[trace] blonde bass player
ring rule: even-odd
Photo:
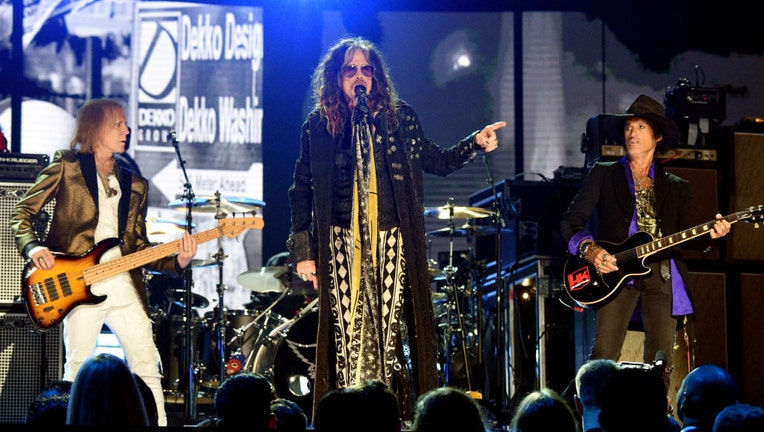
[[[125,151],[129,132],[123,107],[116,101],[97,99],[86,103],[79,109],[75,133],[68,150],[57,151],[51,163],[41,171],[33,185],[15,207],[11,224],[17,246],[22,255],[33,262],[32,273],[37,269],[40,273],[61,268],[59,280],[66,277],[68,261],[63,256],[84,256],[100,242],[109,239],[109,248],[97,257],[102,264],[152,247],[147,237],[145,219],[147,211],[148,181],[115,161],[114,155]],[[107,325],[119,341],[131,370],[142,378],[151,388],[157,407],[161,427],[167,423],[160,377],[161,371],[160,357],[154,343],[145,287],[140,267],[112,275],[91,285],[90,289],[96,296],[106,296],[96,303],[80,304],[62,317],[66,356],[63,379],[73,380],[83,362],[94,353],[102,325]],[[197,239],[186,232],[169,253],[159,256],[146,266],[152,270],[179,276],[191,262],[197,250]],[[44,244],[36,235],[33,222],[36,215],[54,198],[55,206],[50,229]],[[56,280],[63,292],[43,287],[34,292],[32,303],[64,297],[70,284]]]

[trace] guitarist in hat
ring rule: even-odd
[[[662,151],[678,144],[680,135],[678,126],[666,116],[663,105],[646,95],[639,95],[624,113],[605,117],[604,125],[607,136],[625,146],[626,155],[618,161],[600,162],[594,165],[561,220],[561,232],[568,243],[568,250],[571,255],[580,257],[587,268],[578,275],[572,290],[592,288],[593,280],[624,271],[626,263],[620,268],[614,250],[607,250],[608,245],[623,242],[638,232],[647,232],[656,240],[689,228],[690,189],[688,181],[665,171],[654,159],[656,150]],[[645,258],[642,264],[650,270],[647,274],[626,280],[596,306],[596,328],[590,358],[618,360],[632,315],[639,303],[645,333],[644,362],[652,362],[661,351],[665,356],[669,372],[678,317],[694,313],[686,283],[687,269],[677,244]],[[717,213],[709,231],[711,240],[723,237],[730,231],[730,223]]]
[[[70,256],[82,256],[104,239],[119,238],[119,244],[101,254],[100,262],[110,261],[153,246],[147,239],[146,220],[149,181],[116,161],[114,156],[125,152],[129,132],[123,107],[118,102],[106,99],[95,99],[84,104],[79,110],[76,128],[69,150],[58,150],[51,163],[39,173],[34,184],[16,205],[11,220],[11,225],[17,247],[23,256],[33,262],[35,268],[48,271],[66,262],[51,251]],[[65,348],[64,380],[73,381],[82,363],[94,353],[102,326],[107,325],[119,341],[131,370],[142,378],[151,389],[157,406],[160,427],[167,424],[161,380],[161,361],[153,338],[152,323],[148,313],[147,296],[140,267],[94,283],[89,287],[93,294],[106,297],[102,302],[95,304],[80,304],[63,317],[63,337]],[[197,240],[187,232],[178,242],[178,252],[151,263],[148,268],[178,277],[191,262],[197,250]],[[56,200],[50,230],[44,243],[35,233],[35,218],[52,199]]]

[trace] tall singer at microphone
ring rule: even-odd
[[[41,170],[34,183],[15,206],[11,218],[11,226],[18,251],[38,273],[54,275],[74,275],[94,265],[84,261],[79,257],[90,257],[90,251],[101,251],[101,255],[88,258],[100,263],[111,261],[153,247],[148,239],[145,219],[148,205],[149,181],[120,160],[128,144],[130,132],[123,107],[119,102],[107,99],[95,99],[84,104],[78,112],[76,128],[68,149],[56,151],[51,163]],[[167,422],[161,378],[161,360],[154,341],[146,288],[141,268],[134,268],[93,283],[87,288],[95,296],[105,296],[99,303],[78,303],[62,318],[65,359],[62,380],[73,381],[72,397],[79,397],[79,392],[89,384],[77,375],[83,363],[94,354],[102,326],[106,325],[117,338],[132,372],[141,377],[150,388],[156,403],[156,417],[134,416],[124,419],[124,424],[130,426],[166,426]],[[178,242],[178,251],[146,265],[147,269],[178,278],[192,261],[197,249],[197,240],[186,232]],[[42,238],[34,228],[35,218],[51,200],[56,200],[47,238]],[[67,425],[89,425],[101,417],[73,410],[68,414]],[[105,250],[94,247],[109,239],[114,240],[114,246]],[[47,293],[63,293],[61,287],[54,284],[52,278]],[[57,307],[72,306],[66,303],[67,296],[59,295]],[[82,288],[75,283],[69,283],[69,289]],[[84,293],[76,292],[68,297],[79,297]],[[62,276],[56,276],[56,280],[62,285]],[[110,417],[109,422],[122,420]]]
[[[343,38],[330,48],[313,73],[312,85],[314,106],[302,127],[300,147],[288,196],[291,208],[291,230],[286,244],[299,277],[312,283],[319,297],[315,387],[313,393],[314,406],[328,390],[347,387],[371,379],[381,379],[397,394],[404,420],[411,420],[417,396],[438,387],[436,332],[426,251],[423,193],[423,173],[445,176],[472,162],[481,151],[490,152],[498,147],[497,131],[507,125],[504,121],[495,122],[471,133],[450,148],[441,147],[425,136],[416,111],[398,96],[381,52],[372,42],[362,38]],[[305,410],[311,415],[313,406]]]

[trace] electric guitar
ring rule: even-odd
[[[38,269],[30,260],[25,265],[22,283],[24,302],[30,318],[39,329],[46,330],[58,325],[72,309],[81,304],[98,304],[105,300],[106,296],[96,296],[89,290],[92,284],[129,270],[134,269],[179,251],[179,240],[162,244],[133,253],[108,262],[99,263],[100,256],[110,249],[119,245],[120,240],[116,238],[109,238],[99,242],[81,256],[69,256],[55,252],[55,266],[49,270]],[[219,219],[217,227],[193,235],[199,244],[224,236],[235,237],[246,229],[262,229],[264,222],[261,217],[242,217],[236,218]]]
[[[650,269],[644,265],[644,260],[651,255],[671,247],[703,235],[707,235],[717,220],[713,220],[686,230],[655,240],[648,232],[638,232],[621,243],[615,243],[600,241],[595,243],[607,250],[617,261],[618,271],[602,274],[598,272],[597,268],[586,260],[578,256],[568,256],[563,271],[564,288],[569,296],[581,306],[596,306],[609,298],[620,289],[625,282],[635,277],[650,274]],[[728,215],[723,218],[732,224],[739,221],[752,222],[763,219],[764,205],[750,207],[745,210]]]

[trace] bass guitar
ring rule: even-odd
[[[649,274],[651,270],[644,265],[644,260],[653,254],[703,235],[707,235],[717,221],[713,220],[674,234],[656,240],[648,232],[639,232],[631,236],[623,242],[617,243],[599,241],[595,243],[602,247],[617,260],[618,271],[603,274],[599,273],[595,266],[579,256],[568,256],[563,271],[564,288],[570,298],[582,306],[596,306],[608,299],[621,288],[624,283],[632,278]],[[739,221],[754,222],[761,219],[764,212],[764,205],[750,207],[745,210],[728,215],[722,218],[732,224]]]
[[[125,271],[134,269],[179,251],[179,240],[165,243],[130,254],[108,262],[99,263],[100,257],[107,251],[119,245],[120,240],[116,238],[109,238],[99,242],[81,256],[71,256],[55,253],[55,266],[48,270],[38,269],[30,260],[25,265],[22,282],[23,297],[28,314],[36,326],[43,331],[58,325],[72,309],[81,304],[98,304],[105,300],[106,296],[96,296],[89,290],[92,284],[114,276]],[[220,219],[216,228],[201,232],[193,235],[199,244],[224,236],[235,237],[244,231],[250,229],[262,229],[264,221],[259,217],[234,218]]]

